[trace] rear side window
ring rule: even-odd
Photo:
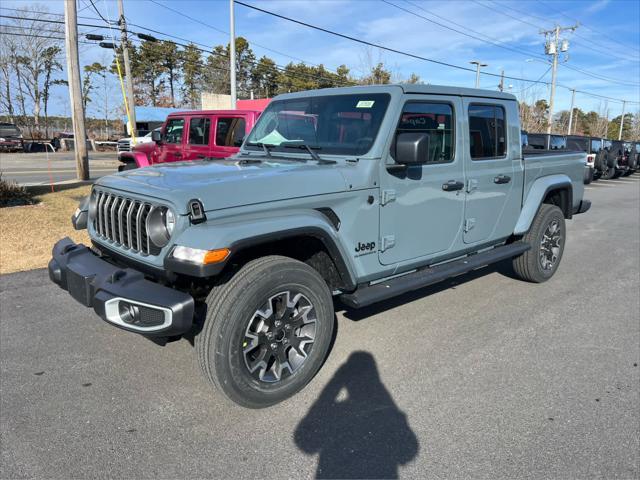
[[[216,132],[216,145],[220,146],[241,147],[245,134],[246,123],[244,118],[231,117],[227,118],[222,117],[217,119]]]
[[[602,141],[593,139],[592,141],[591,139],[591,149],[592,153],[598,153],[602,148]]]
[[[453,161],[453,113],[451,105],[442,103],[407,102],[404,107],[396,133],[411,132],[422,132],[429,135],[429,155],[425,163],[443,163]]]
[[[469,105],[470,154],[472,159],[484,159],[502,157],[506,154],[505,113],[503,107],[496,105]]]
[[[589,150],[589,139],[586,138],[568,137],[566,141],[566,146],[568,149],[586,152],[590,151]]]
[[[182,136],[185,122],[184,118],[173,118],[168,121],[165,133],[165,142],[169,144],[182,144]]]
[[[558,136],[552,135],[550,139],[550,150],[566,149],[567,144],[566,142],[566,138],[562,136]]]
[[[188,143],[194,145],[209,145],[210,128],[211,120],[208,118],[191,118],[189,126],[189,139]]]

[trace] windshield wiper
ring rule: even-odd
[[[279,145],[288,148],[294,148],[307,150],[311,157],[320,164],[334,164],[337,162],[333,160],[322,159],[314,150],[319,150],[322,148],[315,146],[313,147],[305,143],[291,142],[292,143],[284,142]]]
[[[270,149],[275,147],[277,145],[271,144],[267,144],[260,142],[249,142],[245,145],[250,146],[254,146],[261,147],[266,155],[266,156],[270,157],[272,156],[270,150]]]

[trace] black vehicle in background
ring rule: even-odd
[[[614,172],[612,178],[617,178],[623,175],[627,175],[629,170],[628,157],[625,153],[625,145],[623,141],[617,140],[611,140],[611,148],[609,152],[609,159],[608,163],[609,167],[614,169]]]
[[[640,153],[640,143],[624,142],[624,153],[627,159],[628,170],[626,174],[629,175],[635,172],[638,168],[639,159]]]
[[[0,122],[0,150],[13,151],[24,151],[24,143],[23,136],[19,128],[15,125],[11,123]]]

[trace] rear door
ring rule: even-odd
[[[241,115],[221,115],[215,117],[214,149],[211,149],[210,155],[215,158],[226,158],[238,152],[241,145],[247,132],[247,123],[245,117]]]
[[[160,153],[157,160],[161,163],[179,161],[183,159],[183,152],[186,133],[186,119],[183,117],[169,117],[165,126],[163,134],[163,141],[160,147]]]
[[[521,168],[515,168],[521,162],[518,131],[514,129],[511,133],[517,136],[515,142],[507,137],[509,121],[518,123],[517,118],[507,118],[507,110],[512,115],[517,115],[517,108],[508,108],[507,102],[498,101],[481,101],[466,98],[464,102],[468,123],[469,149],[465,153],[466,189],[464,232],[463,237],[464,243],[470,244],[493,240],[509,235],[513,230],[520,208],[520,198]],[[518,147],[509,150],[509,140]]]
[[[187,141],[185,145],[183,160],[201,160],[210,156],[210,147],[212,140],[212,120],[211,116],[193,116],[189,118]]]

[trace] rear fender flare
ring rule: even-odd
[[[543,201],[549,192],[559,189],[569,189],[568,201],[571,202],[573,189],[571,180],[567,175],[561,174],[557,174],[539,178],[535,180],[529,191],[527,196],[523,203],[522,209],[514,231],[514,235],[522,235],[528,231]],[[571,210],[571,203],[569,206]]]

